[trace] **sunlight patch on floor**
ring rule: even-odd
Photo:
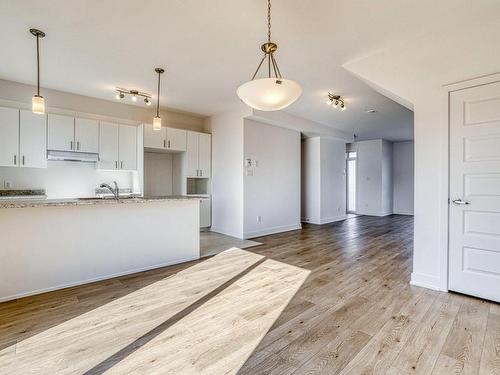
[[[306,279],[309,271],[265,258],[259,255],[238,249],[231,249],[168,277],[21,341],[0,351],[0,368],[10,374],[35,373],[39,374],[94,373],[132,373],[162,368],[162,372],[183,373],[209,374],[236,373]]]

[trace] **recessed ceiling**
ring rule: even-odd
[[[230,110],[240,104],[234,90],[252,76],[260,57],[260,45],[266,38],[266,0],[149,0],[67,1],[3,0],[0,16],[0,78],[25,83],[35,83],[35,42],[28,29],[35,26],[48,34],[41,42],[41,85],[45,87],[114,101],[114,86],[131,88],[150,93],[155,93],[155,66],[167,68],[163,78],[162,103],[170,108],[208,115]],[[359,139],[382,138],[400,140],[413,138],[413,112],[378,93],[342,68],[346,62],[438,29],[444,21],[458,23],[481,10],[480,5],[488,1],[452,0],[422,0],[369,0],[347,1],[317,0],[272,0],[273,39],[279,46],[276,56],[283,75],[302,83],[304,95],[286,111],[358,135]],[[325,104],[328,92],[344,96],[348,107],[346,111],[335,110]],[[375,109],[377,113],[366,113],[370,109]]]

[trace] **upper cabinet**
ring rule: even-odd
[[[99,122],[96,120],[76,118],[68,116],[48,114],[48,150],[86,152],[97,153],[99,148]]]
[[[76,151],[92,153],[99,153],[99,121],[90,119],[75,118],[75,145]]]
[[[19,111],[18,109],[0,107],[0,166],[15,167],[19,165]]]
[[[100,127],[100,135],[99,158],[98,168],[109,170],[137,170],[137,127],[105,122],[101,122]]]
[[[47,129],[46,125],[47,119],[46,115],[35,114],[30,111],[24,110],[20,110],[20,141],[19,145],[20,167],[35,168],[47,168],[47,138],[46,140]]]
[[[179,152],[186,151],[187,131],[179,129],[162,127],[161,130],[154,130],[151,124],[144,124],[144,147],[151,149],[167,151],[174,151]]]
[[[0,108],[0,166],[34,168],[46,168],[47,164],[46,157],[46,123],[47,119],[46,115],[33,114],[32,112],[10,108]]]
[[[209,178],[211,175],[211,135],[209,134],[188,131],[187,136],[186,170],[187,177],[198,177]]]

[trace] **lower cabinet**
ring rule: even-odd
[[[200,201],[200,228],[204,228],[212,226],[211,225],[211,202],[210,198],[202,198]]]

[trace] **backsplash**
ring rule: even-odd
[[[97,170],[94,164],[74,162],[49,161],[47,169],[0,167],[0,189],[45,189],[47,197],[51,199],[86,197],[94,196],[96,188],[102,183],[112,184],[113,181],[117,181],[120,189],[131,189],[133,193],[141,194],[138,172],[122,171],[109,171]]]

